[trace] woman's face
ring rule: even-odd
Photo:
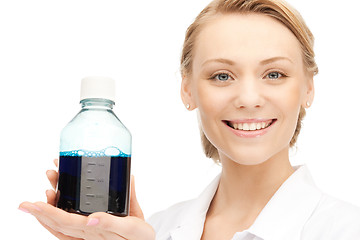
[[[182,85],[182,97],[185,104],[190,103],[191,109],[198,108],[199,115],[204,133],[213,145],[218,149],[221,160],[230,159],[240,164],[251,165],[259,164],[281,153],[288,152],[289,144],[295,130],[301,105],[306,108],[306,101],[311,102],[313,97],[313,87],[312,76],[305,71],[301,49],[299,42],[289,29],[273,18],[259,14],[227,14],[218,16],[203,27],[198,36],[195,43],[193,63],[191,76],[185,76]]]

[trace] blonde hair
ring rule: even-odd
[[[279,21],[283,24],[295,35],[299,42],[302,50],[304,66],[310,74],[315,75],[318,73],[318,68],[315,60],[315,56],[313,48],[314,44],[314,39],[313,35],[298,12],[287,3],[279,0],[213,0],[208,6],[203,9],[192,24],[188,28],[186,32],[181,59],[181,73],[183,78],[192,74],[192,64],[194,52],[195,40],[204,25],[219,14],[242,13],[257,13],[269,16]],[[204,151],[207,157],[211,158],[215,161],[219,161],[219,155],[217,150],[206,137],[202,129],[200,129],[201,133],[201,138]],[[295,131],[293,136],[289,144],[290,147],[294,146],[300,131],[303,119],[306,113],[305,109],[301,107]]]

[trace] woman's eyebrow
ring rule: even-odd
[[[281,56],[277,56],[275,57],[269,58],[261,61],[260,64],[262,65],[266,65],[273,62],[281,60],[285,60],[290,62],[293,63],[293,62],[290,58]]]
[[[203,62],[202,66],[206,65],[207,64],[212,62],[216,62],[225,64],[230,65],[235,65],[235,62],[231,60],[223,58],[218,58],[214,59],[211,59],[207,60],[204,62]]]

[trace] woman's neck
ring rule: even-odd
[[[282,184],[294,171],[289,161],[288,152],[288,147],[274,156],[261,164],[255,165],[241,165],[231,160],[224,157],[221,160],[223,168],[218,189],[210,206],[208,213],[208,215],[221,215],[226,214],[235,220],[253,221]]]

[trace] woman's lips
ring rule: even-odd
[[[225,120],[223,121],[226,125],[235,135],[246,138],[257,137],[264,135],[269,129],[277,120],[278,119],[242,119],[240,120]]]

